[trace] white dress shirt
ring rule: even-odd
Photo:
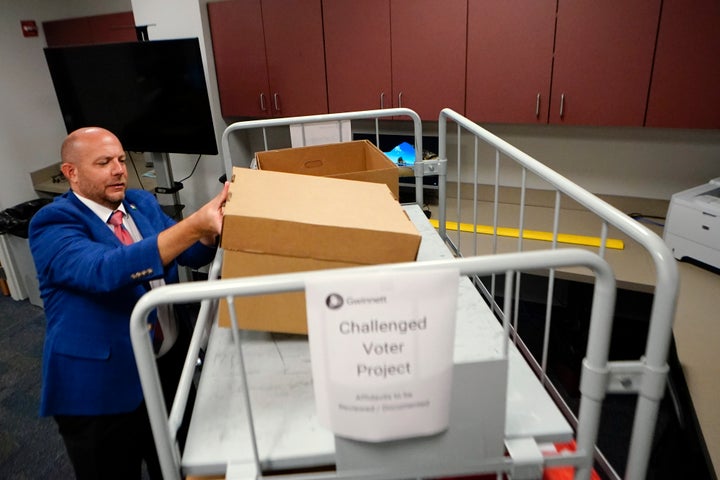
[[[165,354],[174,344],[177,338],[177,326],[174,320],[174,314],[172,305],[162,305],[157,308],[157,315],[163,334],[163,342],[159,350],[156,355],[159,357]],[[86,198],[73,191],[79,200],[98,216],[101,220],[107,224],[109,229],[112,231],[114,227],[107,222],[114,211],[92,200]],[[117,209],[123,212],[123,225],[129,233],[135,243],[143,238],[131,216],[126,210],[122,202]],[[149,281],[150,288],[154,288],[165,285],[164,278]]]

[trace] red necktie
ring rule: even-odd
[[[123,226],[122,221],[124,214],[122,211],[117,210],[112,213],[108,223],[112,225],[116,236],[125,245],[130,245],[134,242],[130,234]],[[158,352],[162,343],[164,337],[162,329],[158,318],[154,311],[151,315],[154,319],[152,330],[153,345],[156,353]]]
[[[108,222],[113,226],[115,234],[121,242],[125,245],[129,245],[133,243],[133,240],[129,233],[123,226],[122,221],[124,213],[122,211],[116,210],[112,214]]]

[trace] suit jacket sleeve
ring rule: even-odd
[[[164,277],[167,282],[177,281],[177,270],[175,262],[163,267],[157,246],[157,234],[172,224],[151,194],[128,191],[125,205],[143,235],[144,239],[129,246],[122,246],[109,227],[70,192],[38,211],[30,222],[29,241],[38,276],[47,324],[43,358],[43,378],[40,415],[88,415],[109,414],[133,411],[142,401],[142,394],[129,335],[129,319],[136,302],[147,290],[147,280]],[[197,244],[183,254],[183,260],[195,265],[211,258],[213,250]]]

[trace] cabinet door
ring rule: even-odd
[[[321,0],[262,0],[262,9],[270,87],[271,104],[274,116],[290,116],[328,113],[322,18]]]
[[[69,19],[53,21],[47,21],[42,23],[43,30],[48,47],[55,47],[92,44],[92,35],[89,21],[87,17]]]
[[[135,28],[134,16],[132,12],[123,12],[119,13],[109,14],[91,17],[90,26],[94,43],[106,43],[133,42],[137,41],[137,36]]]
[[[260,0],[233,0],[208,3],[208,12],[222,114],[225,117],[269,117],[271,113],[261,5]]]
[[[548,123],[550,85],[555,27],[556,0],[468,0],[468,31],[466,115],[475,122],[526,123]]]
[[[121,12],[110,14],[82,17],[43,22],[42,26],[47,46],[52,47],[106,43],[132,42],[137,40],[133,12]]]
[[[390,24],[390,0],[323,0],[323,18],[325,37],[325,50],[327,69],[328,106],[330,112],[356,111],[390,107],[392,102]]]
[[[720,26],[720,3],[716,0],[694,0],[690,2],[679,0],[664,0],[663,4],[646,122],[647,127],[720,128],[720,36],[717,31]]]
[[[412,108],[425,120],[437,120],[441,109],[447,107],[464,114],[467,16],[467,0],[391,0],[392,81],[394,106]]]
[[[550,123],[597,125],[643,125],[648,95],[654,48],[659,18],[660,0],[559,0],[551,97]]]

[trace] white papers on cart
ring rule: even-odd
[[[336,435],[360,441],[377,442],[431,435],[444,431],[448,428],[459,273],[455,268],[412,273],[400,272],[335,274],[329,272],[306,283],[306,300],[309,338],[317,413],[320,423]]]

